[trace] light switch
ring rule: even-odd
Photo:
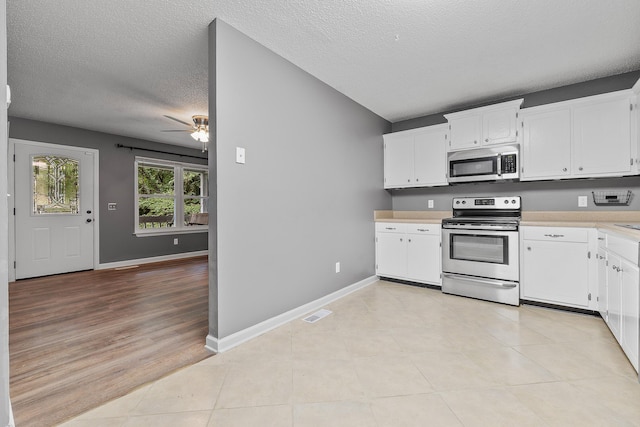
[[[245,164],[245,149],[241,147],[236,147],[236,163],[241,164]]]
[[[578,207],[587,207],[588,203],[588,197],[586,196],[578,196]]]
[[[429,209],[433,209],[434,207],[434,200],[428,200],[428,207]]]

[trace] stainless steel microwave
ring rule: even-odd
[[[507,146],[499,146],[451,152],[447,154],[447,162],[448,168],[447,177],[449,183],[477,182],[482,181],[496,181],[519,180],[519,150],[517,145],[511,145]]]

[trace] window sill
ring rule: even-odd
[[[138,230],[133,233],[136,237],[147,237],[169,235],[187,234],[200,233],[208,233],[208,227],[193,227],[195,228],[181,229],[172,229],[150,230],[149,231],[143,230]]]

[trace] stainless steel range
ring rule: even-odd
[[[453,217],[442,221],[442,263],[443,271],[442,292],[519,306],[519,224],[521,217],[521,199],[518,195],[513,197],[453,198]]]

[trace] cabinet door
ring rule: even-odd
[[[630,102],[628,98],[624,98],[590,103],[573,107],[573,153],[572,172],[574,176],[598,176],[630,174],[632,166],[631,141],[631,119]]]
[[[578,307],[588,307],[589,280],[588,247],[587,243],[524,240],[523,267],[524,271],[522,288],[523,298],[563,305],[568,305]]]
[[[512,109],[500,110],[487,112],[482,115],[482,144],[486,145],[507,143],[516,142],[517,137],[516,116],[516,111]]]
[[[638,350],[639,328],[639,300],[640,272],[637,266],[623,259],[621,262],[621,270],[620,274],[621,282],[621,308],[620,312],[621,318],[620,344],[629,359],[636,370],[638,370]]]
[[[412,185],[414,162],[413,142],[414,138],[413,135],[401,134],[389,134],[384,136],[385,145],[384,150],[384,188],[388,188],[407,187]]]
[[[406,277],[407,269],[407,247],[405,234],[395,233],[377,233],[376,238],[376,273],[380,276],[384,276],[402,278]]]
[[[534,113],[523,112],[522,119],[522,138],[523,150],[522,163],[523,167],[521,179],[528,180],[569,177],[571,165],[571,113],[569,107],[554,111],[545,111]]]
[[[418,186],[430,186],[447,185],[446,170],[446,141],[447,125],[439,125],[415,135],[414,142],[414,183]]]
[[[599,248],[597,255],[598,277],[598,310],[602,317],[607,323],[607,312],[608,308],[607,297],[607,253],[605,249]]]
[[[436,284],[440,284],[440,276],[441,264],[440,260],[441,254],[440,241],[441,239],[440,235],[429,235],[407,234],[407,278],[414,281]]]
[[[607,280],[607,292],[608,310],[607,323],[611,331],[617,340],[620,341],[621,337],[620,331],[621,331],[621,283],[619,276],[619,272],[621,264],[621,259],[616,255],[609,253],[608,255]]]
[[[479,115],[469,115],[471,116],[450,120],[450,150],[454,150],[467,148],[480,147],[481,143],[481,133],[482,117]]]

